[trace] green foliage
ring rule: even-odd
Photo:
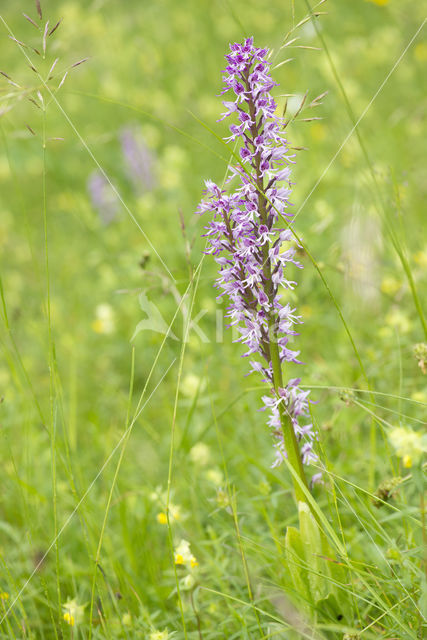
[[[425,105],[427,48],[424,5],[406,0],[329,0],[312,10],[327,13],[292,29],[308,16],[306,2],[267,0],[172,1],[42,0],[42,21],[33,2],[4,0],[0,16],[0,149],[0,462],[2,470],[0,505],[0,638],[117,638],[177,639],[312,638],[421,639],[426,606],[424,473],[421,436],[425,425],[425,317],[427,246],[421,230],[425,222]],[[215,266],[203,260],[203,225],[193,213],[201,195],[203,178],[224,179],[229,155],[220,140],[227,130],[220,122],[220,72],[228,43],[248,35],[271,49],[280,110],[294,115],[307,89],[305,108],[289,127],[291,145],[309,150],[297,153],[293,200],[297,208],[296,231],[306,246],[297,290],[283,293],[305,318],[297,344],[306,367],[289,367],[284,377],[301,377],[312,393],[312,418],[319,431],[318,449],[324,470],[322,483],[312,489],[324,519],[296,510],[288,468],[272,469],[272,440],[259,409],[265,388],[256,378],[245,378],[247,364],[220,320],[226,305],[215,300]],[[133,179],[121,145],[126,130],[142,141],[152,161],[140,184]],[[91,199],[87,182],[104,171],[108,179],[102,208]],[[306,106],[326,90],[328,94],[315,109]],[[179,544],[184,552],[183,563],[176,563]]]
[[[303,599],[303,604],[307,613],[318,610],[324,616],[330,617],[333,621],[342,620],[351,621],[351,605],[347,596],[348,587],[343,563],[336,559],[334,551],[306,503],[299,503],[299,530],[293,527],[288,527],[285,539],[286,558],[289,571],[295,590],[299,597]]]

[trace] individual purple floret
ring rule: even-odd
[[[145,144],[142,138],[133,127],[123,127],[120,133],[120,139],[122,151],[124,157],[127,173],[135,188],[140,192],[151,190],[155,185],[155,179],[153,171],[153,156]]]
[[[225,185],[238,181],[234,188],[222,189],[210,180],[206,180],[206,198],[198,205],[197,214],[212,213],[212,218],[206,227],[207,253],[212,254],[219,266],[219,275],[216,285],[229,300],[227,315],[240,334],[237,340],[245,345],[244,357],[258,355],[262,360],[251,359],[251,371],[258,371],[265,381],[271,384],[271,395],[263,397],[264,409],[270,409],[269,425],[275,438],[276,460],[272,466],[279,464],[287,454],[285,446],[284,429],[292,425],[298,444],[300,457],[305,465],[318,460],[313,450],[314,431],[309,421],[308,392],[299,388],[300,379],[292,379],[283,385],[281,367],[286,362],[299,363],[299,352],[290,348],[290,339],[298,334],[295,329],[303,321],[290,304],[282,305],[280,287],[293,289],[297,284],[285,278],[285,267],[290,263],[302,268],[296,257],[296,249],[290,244],[294,237],[288,226],[280,226],[280,218],[292,224],[290,176],[295,154],[290,152],[285,136],[283,119],[276,115],[276,103],[269,93],[277,83],[272,80],[266,58],[268,50],[254,47],[252,37],[240,44],[231,44],[231,53],[225,56],[228,63],[223,76],[224,84],[223,94],[231,91],[235,99],[222,102],[226,108],[220,120],[231,116],[230,136],[224,139],[232,144],[234,150],[236,140],[240,145],[238,163],[231,168]]]

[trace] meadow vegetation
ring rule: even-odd
[[[233,639],[278,638],[415,640],[423,637],[427,600],[423,458],[426,449],[427,289],[427,243],[425,231],[427,42],[426,3],[407,0],[327,0],[318,6],[305,0],[157,0],[153,2],[106,0],[3,0],[0,12],[0,459],[2,474],[0,501],[0,638],[56,639],[61,638]],[[303,388],[311,390],[311,417],[319,435],[316,447],[324,480],[312,488],[318,530],[306,526],[300,553],[289,547],[288,527],[301,528],[290,471],[285,464],[273,469],[274,451],[261,400],[267,389],[255,375],[247,377],[248,364],[224,319],[226,302],[216,300],[214,261],[204,258],[203,219],[194,215],[207,177],[223,183],[232,150],[221,141],[229,129],[221,121],[221,71],[229,45],[249,37],[271,50],[278,110],[294,117],[306,93],[303,111],[288,126],[289,143],[298,149],[293,178],[294,227],[307,249],[298,251],[305,270],[292,273],[299,287],[282,295],[305,319],[296,344],[305,366],[286,366],[285,379],[301,376]],[[324,553],[314,550],[321,534]],[[324,93],[316,108],[307,105]]]

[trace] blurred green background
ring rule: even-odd
[[[413,38],[426,16],[427,3],[407,0],[329,0],[319,7],[318,33],[310,20],[296,30],[297,41],[281,50],[286,34],[308,14],[306,2],[274,0],[42,1],[43,21],[39,31],[22,16],[23,11],[39,24],[34,2],[2,0],[0,38],[0,85],[0,227],[2,306],[0,381],[0,460],[3,471],[0,511],[1,592],[16,594],[121,437],[126,425],[132,353],[135,346],[134,411],[164,336],[151,330],[133,332],[145,315],[138,297],[143,291],[169,323],[201,257],[203,221],[194,215],[206,178],[222,182],[230,155],[215,135],[226,136],[226,124],[215,122],[221,112],[221,71],[229,43],[253,35],[256,45],[273,49],[273,71],[280,110],[289,94],[288,113],[294,112],[306,91],[308,102],[327,90],[321,106],[303,111],[302,118],[323,118],[289,125],[289,144],[308,149],[298,152],[294,172],[295,227],[318,264],[344,314],[372,386],[375,390],[408,398],[413,403],[384,398],[380,404],[419,419],[426,387],[412,354],[412,345],[425,339],[404,272],[385,230],[391,224],[404,248],[421,300],[426,291],[425,174],[427,28]],[[243,503],[266,490],[276,511],[270,517],[282,523],[279,497],[289,484],[285,470],[268,471],[274,455],[260,405],[259,379],[244,377],[248,364],[228,333],[217,343],[217,319],[223,309],[214,296],[215,265],[206,258],[195,288],[193,314],[207,341],[191,328],[184,358],[177,412],[172,481],[173,497],[186,515],[177,526],[198,545],[207,575],[221,566],[222,577],[236,572],[214,546],[215,536],[233,537],[232,524],[220,511],[221,460],[212,409],[215,413],[230,477],[239,488]],[[175,622],[175,604],[166,601],[173,584],[166,529],[156,518],[163,508],[152,492],[166,486],[181,340],[167,339],[147,388],[154,395],[136,421],[115,489],[100,562],[113,588],[125,593],[125,604],[117,599],[110,615],[119,619],[129,610],[144,630],[152,628],[147,611],[161,610],[159,628]],[[116,452],[59,538],[56,562],[54,547],[19,600],[17,614],[38,637],[51,637],[57,573],[63,601],[78,594],[81,602],[89,601],[94,555],[117,460]],[[306,319],[297,343],[306,366],[296,371],[307,385],[367,387],[336,308],[307,256],[303,256],[304,271],[298,273],[299,286],[290,299]],[[370,414],[360,408],[346,409],[333,390],[313,390],[314,418],[321,431],[321,445],[341,473],[364,485],[381,478],[386,464],[380,437],[375,462],[368,452]],[[58,57],[49,85],[54,92],[68,68],[68,74],[54,101],[29,64],[45,76]],[[348,137],[353,125],[339,81],[356,118],[372,171],[355,133]],[[246,516],[261,536],[265,508],[261,504]],[[202,464],[192,448],[201,441],[210,447],[210,461]],[[50,29],[61,19],[60,25],[48,39],[44,60],[42,37],[46,19]],[[172,332],[181,338],[185,323],[180,310]],[[219,606],[213,597],[209,616],[220,626]],[[47,299],[46,246],[48,256],[50,306]],[[8,36],[28,44],[24,50]]]

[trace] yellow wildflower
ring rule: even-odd
[[[161,510],[157,513],[156,518],[158,523],[163,525],[167,524],[167,492],[162,490],[162,489],[159,485],[154,491],[150,493],[150,499],[153,503],[157,503]],[[168,506],[169,516],[169,522],[177,521],[182,519],[182,512],[180,506],[169,502],[169,508]]]
[[[413,257],[416,264],[420,266],[420,267],[427,268],[427,248],[423,249],[425,250],[421,250],[415,253]]]
[[[182,539],[176,549],[174,558],[176,565],[187,566],[191,568],[195,568],[198,564],[197,560],[191,552],[190,548],[190,544],[187,540]]]
[[[157,514],[156,518],[158,522],[158,523],[163,525],[167,524],[167,515],[163,512],[161,512]]]
[[[70,613],[66,612],[65,614],[64,612],[63,618],[66,623],[71,626],[74,626],[75,624],[75,620],[73,616]]]
[[[380,6],[386,6],[389,2],[389,0],[367,0],[367,1],[377,5]]]
[[[179,505],[176,505],[170,502],[169,507],[169,516],[170,520],[175,521],[177,521],[181,519],[181,509]]]
[[[396,330],[400,333],[408,333],[411,329],[412,325],[411,321],[407,315],[401,310],[397,308],[388,313],[385,319],[386,325]]]
[[[400,281],[395,278],[391,276],[387,276],[382,279],[381,285],[381,291],[386,294],[393,296],[398,292],[402,285]]]
[[[180,520],[181,516],[181,508],[177,505],[170,503],[169,506],[169,518],[170,522],[176,521]],[[163,525],[167,524],[168,519],[165,510],[157,514],[156,518],[159,523]]]
[[[423,454],[427,449],[427,443],[423,442],[423,438],[420,433],[416,432],[409,428],[405,427],[396,427],[390,431],[389,436],[392,445],[396,451],[396,455],[401,458],[405,468],[410,468],[413,464],[417,464]]]
[[[405,454],[407,455],[404,455],[402,460],[403,462],[403,466],[406,468],[410,468],[412,465],[412,458],[409,454]]]
[[[8,600],[10,596],[9,595],[7,592],[3,591],[4,592],[0,592],[0,600],[4,601]]]
[[[417,61],[423,62],[427,61],[427,42],[419,42],[415,47],[414,52],[414,56]]]
[[[71,626],[81,623],[83,619],[85,605],[79,605],[76,599],[67,600],[67,601],[63,606],[64,611],[63,618],[65,622]]]
[[[156,631],[152,632],[149,636],[149,640],[168,640],[169,636],[168,632],[169,631],[166,630],[162,631]]]
[[[411,393],[411,399],[417,402],[427,404],[427,393],[423,391],[415,391]]]

